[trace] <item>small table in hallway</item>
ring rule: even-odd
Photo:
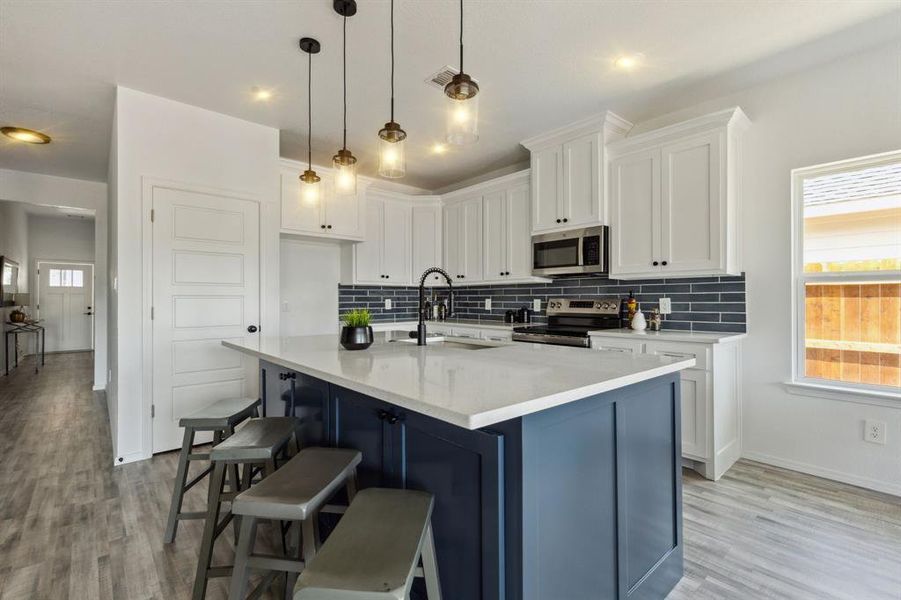
[[[12,334],[14,338],[13,350],[14,356],[14,367],[18,367],[18,335],[32,333],[35,335],[35,373],[39,373],[39,366],[36,353],[40,347],[40,366],[42,367],[45,362],[45,329],[40,323],[40,321],[16,322],[7,321],[5,324],[6,328],[5,333],[5,375],[9,376],[9,339]]]

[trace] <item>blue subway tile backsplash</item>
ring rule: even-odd
[[[526,305],[531,307],[533,299],[541,299],[542,311],[533,318],[538,323],[546,321],[544,309],[549,298],[591,298],[599,296],[612,296],[625,297],[633,290],[644,312],[657,307],[659,297],[671,298],[673,313],[666,317],[664,328],[675,330],[729,332],[746,332],[747,326],[745,276],[737,276],[627,281],[610,279],[605,276],[558,279],[548,283],[501,284],[455,287],[456,317],[494,322],[503,320],[505,312]],[[416,287],[395,287],[339,285],[339,313],[343,314],[354,308],[368,308],[376,322],[409,321],[417,319],[418,291]],[[446,288],[435,288],[434,293],[439,298],[446,297]],[[384,301],[387,297],[392,300],[392,310],[384,310]],[[484,310],[485,298],[492,298],[492,310]],[[433,291],[429,288],[426,295],[431,299]]]

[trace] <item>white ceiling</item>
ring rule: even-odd
[[[527,159],[519,140],[608,108],[635,120],[665,109],[676,91],[720,78],[737,88],[755,78],[832,59],[901,36],[901,11],[897,0],[814,1],[636,1],[466,0],[466,70],[482,84],[479,143],[437,157],[428,150],[443,134],[443,93],[423,83],[425,78],[446,64],[456,64],[457,2],[450,0],[396,0],[397,119],[408,132],[408,176],[401,182],[431,190]],[[340,17],[331,10],[331,0],[158,1],[42,0],[0,0],[0,123],[43,130],[55,139],[49,146],[31,146],[0,139],[0,167],[94,180],[106,179],[114,88],[118,84],[281,129],[283,157],[305,158],[306,124],[306,57],[296,48],[299,36],[318,37],[324,48],[314,59],[314,161],[325,165],[341,143]],[[360,0],[359,13],[348,22],[349,147],[360,159],[361,173],[373,174],[376,168],[377,131],[388,118],[388,0]],[[633,74],[614,70],[611,60],[621,52],[643,52],[647,65]],[[249,91],[254,85],[276,91],[269,103],[254,102]]]

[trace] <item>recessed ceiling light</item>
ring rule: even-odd
[[[614,60],[614,66],[623,70],[632,70],[640,66],[644,58],[643,54],[638,53],[634,54],[627,54],[619,56]]]
[[[443,154],[447,151],[447,147],[446,144],[440,143],[435,143],[432,147],[432,153],[437,154]]]
[[[46,134],[36,131],[24,128],[7,126],[0,128],[0,133],[8,137],[17,141],[34,144],[47,144],[51,142],[51,138]]]
[[[273,92],[270,90],[254,86],[251,90],[254,100],[259,101],[266,101],[270,100],[273,96]]]

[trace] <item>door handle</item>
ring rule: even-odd
[[[247,327],[247,331],[250,333],[254,333],[258,331],[258,330],[257,326],[253,325],[251,325]]]
[[[86,315],[90,316],[94,314],[91,312],[86,312],[82,314]]]

